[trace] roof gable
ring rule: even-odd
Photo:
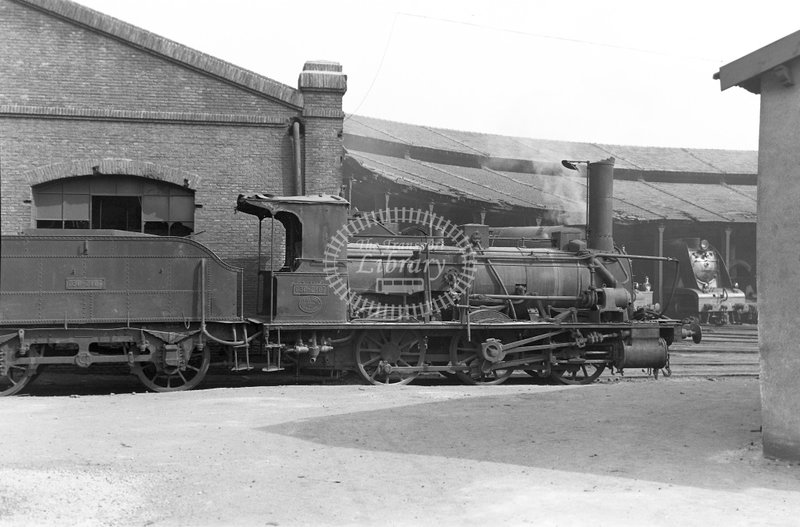
[[[188,47],[94,10],[67,0],[12,0],[18,3],[107,36],[141,50],[235,85],[298,109],[303,107],[303,97],[299,91],[291,87]]]

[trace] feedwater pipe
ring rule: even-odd
[[[469,298],[478,299],[483,298],[509,300],[525,300],[548,301],[579,301],[584,298],[581,296],[562,296],[530,295],[522,295],[500,294],[472,294]]]

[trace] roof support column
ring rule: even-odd
[[[797,206],[796,192],[800,175],[800,151],[796,146],[797,131],[800,127],[800,114],[795,110],[800,102],[800,86],[794,81],[800,73],[800,32],[795,32],[721,68],[716,75],[723,89],[738,85],[752,92],[761,94],[760,112],[757,204],[757,257],[760,365],[761,411],[763,450],[764,456],[800,461],[800,392],[797,381],[797,373],[800,369],[800,356],[797,352],[797,314],[800,310],[800,297],[786,289],[800,281],[799,253],[796,241],[800,236],[800,211]]]
[[[724,243],[725,251],[725,263],[726,267],[730,265],[731,259],[731,237],[733,230],[732,226],[728,226],[724,228],[725,240],[725,245]]]
[[[663,278],[664,264],[660,259],[658,262],[658,271],[656,297],[659,304],[664,302],[663,288],[664,280]],[[658,232],[657,240],[658,238],[657,255],[659,257],[663,257],[664,253],[664,240],[665,224],[659,224],[657,228]],[[665,307],[662,303],[662,309]]]

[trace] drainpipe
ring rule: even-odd
[[[294,121],[292,128],[292,132],[294,156],[294,195],[305,195],[304,180],[302,170],[301,146],[300,139],[300,125],[299,121]]]

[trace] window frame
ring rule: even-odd
[[[95,224],[95,198],[116,196],[122,198],[137,198],[139,205],[139,230],[127,231],[163,235],[189,236],[194,232],[195,218],[195,191],[167,182],[128,175],[111,176],[76,176],[43,183],[32,187],[32,226],[37,229],[49,228],[58,229],[89,229],[104,228]],[[157,207],[148,206],[156,200],[162,201],[165,206]]]

